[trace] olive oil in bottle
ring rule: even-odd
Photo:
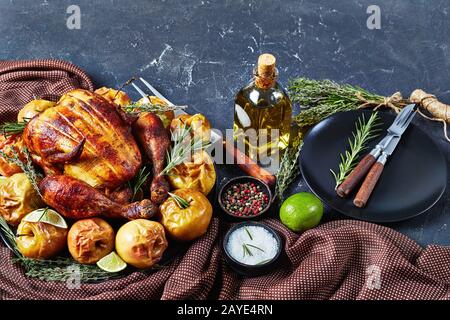
[[[267,162],[263,158],[268,158],[279,157],[281,151],[288,147],[291,127],[292,104],[287,94],[276,80],[278,75],[275,64],[276,60],[274,56],[270,54],[263,54],[259,56],[257,67],[255,69],[253,81],[239,91],[236,96],[235,101],[235,109],[233,130],[235,140],[239,143],[244,146],[246,155],[258,162]]]

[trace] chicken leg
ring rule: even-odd
[[[111,218],[121,217],[129,219],[137,219],[141,218],[148,219],[153,217],[159,210],[157,206],[147,199],[129,204],[125,205],[112,201],[100,191],[83,182],[69,176],[63,175],[52,175],[44,178],[39,184],[39,188],[45,203],[53,208],[65,217],[75,219],[83,219],[102,215]]]
[[[152,162],[153,168],[153,179],[150,187],[151,199],[154,203],[161,204],[167,197],[170,189],[169,184],[164,175],[161,175],[165,165],[165,158],[171,141],[168,132],[165,128],[160,118],[155,114],[147,112],[143,112],[139,116],[138,120],[133,124],[134,133],[138,141],[144,149],[147,155]]]

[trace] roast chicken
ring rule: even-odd
[[[80,180],[95,188],[104,188],[115,189],[135,176],[142,164],[141,155],[139,148],[133,137],[129,127],[120,115],[115,106],[99,95],[86,90],[74,90],[65,94],[54,107],[46,110],[31,120],[26,127],[23,136],[25,143],[34,159],[43,169],[47,175],[56,174],[64,174]]]
[[[109,217],[122,217],[130,219],[150,218],[158,212],[158,205],[168,196],[169,184],[161,173],[165,165],[165,157],[170,144],[169,133],[158,116],[151,113],[127,114],[121,108],[121,104],[131,102],[124,93],[109,89],[104,89],[93,92],[79,89],[68,92],[54,105],[39,112],[28,122],[23,133],[23,142],[26,146],[34,163],[41,168],[45,175],[38,185],[44,202],[68,218],[80,219],[103,215]],[[153,167],[153,174],[150,186],[150,198],[130,203],[132,196],[129,183],[137,174],[143,163],[142,151]]]

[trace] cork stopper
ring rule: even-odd
[[[261,77],[273,77],[275,73],[276,59],[272,54],[268,54],[267,53],[260,55],[258,59],[258,75]]]
[[[257,70],[256,80],[256,84],[261,88],[269,88],[273,86],[275,82],[276,78],[276,58],[271,54],[266,53],[260,55],[258,59]]]

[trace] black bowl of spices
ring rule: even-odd
[[[260,216],[267,212],[272,202],[272,193],[269,186],[261,180],[250,176],[242,176],[231,179],[222,186],[219,192],[218,199],[219,205],[225,213],[234,218],[241,219],[252,219]]]

